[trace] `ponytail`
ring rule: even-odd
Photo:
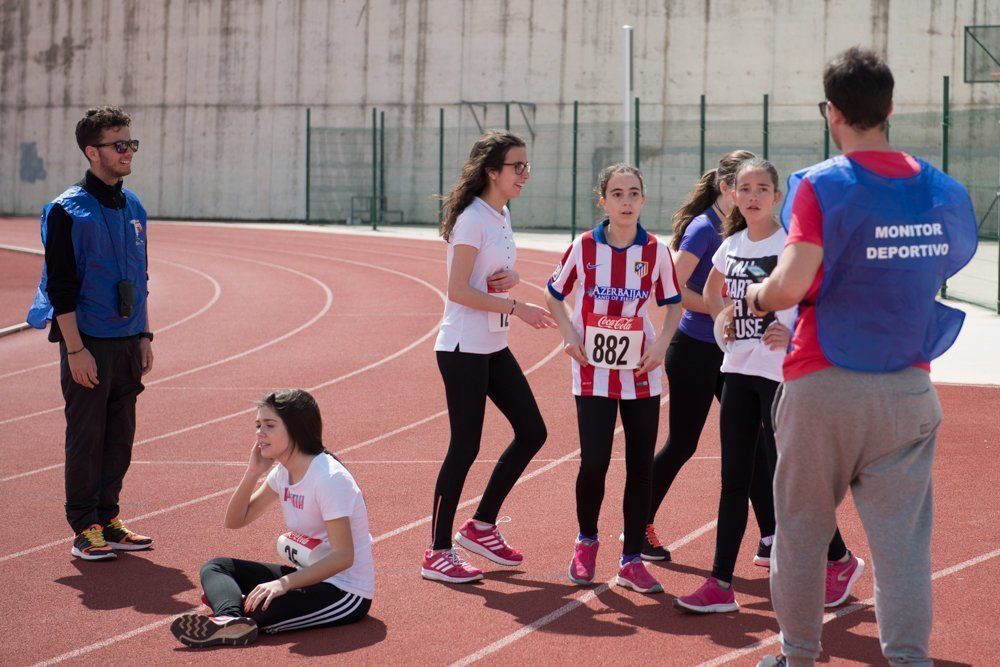
[[[757,157],[752,153],[745,150],[736,150],[728,153],[721,158],[717,167],[705,172],[696,184],[693,190],[679,209],[673,214],[673,234],[670,245],[674,251],[679,250],[682,237],[687,227],[693,219],[711,207],[718,198],[721,193],[720,183],[725,182],[731,187],[735,184],[736,170],[743,161]]]

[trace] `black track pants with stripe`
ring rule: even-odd
[[[255,620],[261,630],[270,633],[307,628],[351,624],[366,617],[371,605],[371,600],[342,590],[331,583],[323,582],[291,591],[272,600],[267,610],[257,609],[249,613],[244,613],[242,604],[244,596],[250,593],[257,585],[275,580],[295,570],[290,566],[225,558],[214,558],[202,567],[200,575],[203,590],[214,615],[223,616],[247,616]]]

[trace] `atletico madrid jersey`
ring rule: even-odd
[[[561,301],[575,289],[576,299],[572,322],[582,342],[585,338],[584,323],[588,321],[588,315],[604,315],[616,317],[641,317],[644,335],[642,351],[655,341],[656,334],[647,312],[652,299],[660,306],[681,302],[680,291],[675,277],[672,259],[668,247],[639,225],[634,243],[626,248],[614,248],[606,241],[606,229],[609,223],[607,219],[594,229],[579,236],[566,251],[548,283],[549,293]],[[632,399],[656,396],[663,392],[662,367],[643,375],[636,370],[615,370],[588,365],[582,366],[572,359],[573,393],[579,396],[600,396],[618,399]]]

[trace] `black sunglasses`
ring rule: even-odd
[[[113,146],[116,153],[122,154],[126,153],[128,149],[131,149],[133,153],[138,151],[139,147],[139,140],[135,139],[130,140],[121,140],[107,143],[95,144],[92,146],[99,148]]]
[[[529,162],[516,161],[518,162],[507,163],[503,163],[504,166],[513,166],[515,174],[519,176],[525,173],[530,174],[531,170],[531,166]]]
[[[820,114],[825,121],[827,118],[827,112],[826,114],[828,104],[828,100],[824,100],[820,102],[819,101],[818,106]]]

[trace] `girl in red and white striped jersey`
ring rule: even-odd
[[[637,167],[616,163],[602,170],[596,192],[608,218],[573,241],[548,283],[547,304],[564,337],[566,353],[572,358],[573,390],[576,399],[581,450],[581,462],[576,485],[579,532],[568,576],[574,583],[584,585],[593,582],[598,544],[598,520],[611,453],[617,412],[621,412],[626,448],[625,524],[623,552],[617,584],[645,593],[664,590],[645,568],[640,556],[650,497],[650,479],[659,418],[659,396],[663,389],[662,366],[665,351],[681,317],[680,296],[669,248],[640,226],[639,215],[645,202],[643,178]],[[659,337],[651,322],[650,301],[667,308]],[[576,303],[571,315],[564,300],[576,287]]]

